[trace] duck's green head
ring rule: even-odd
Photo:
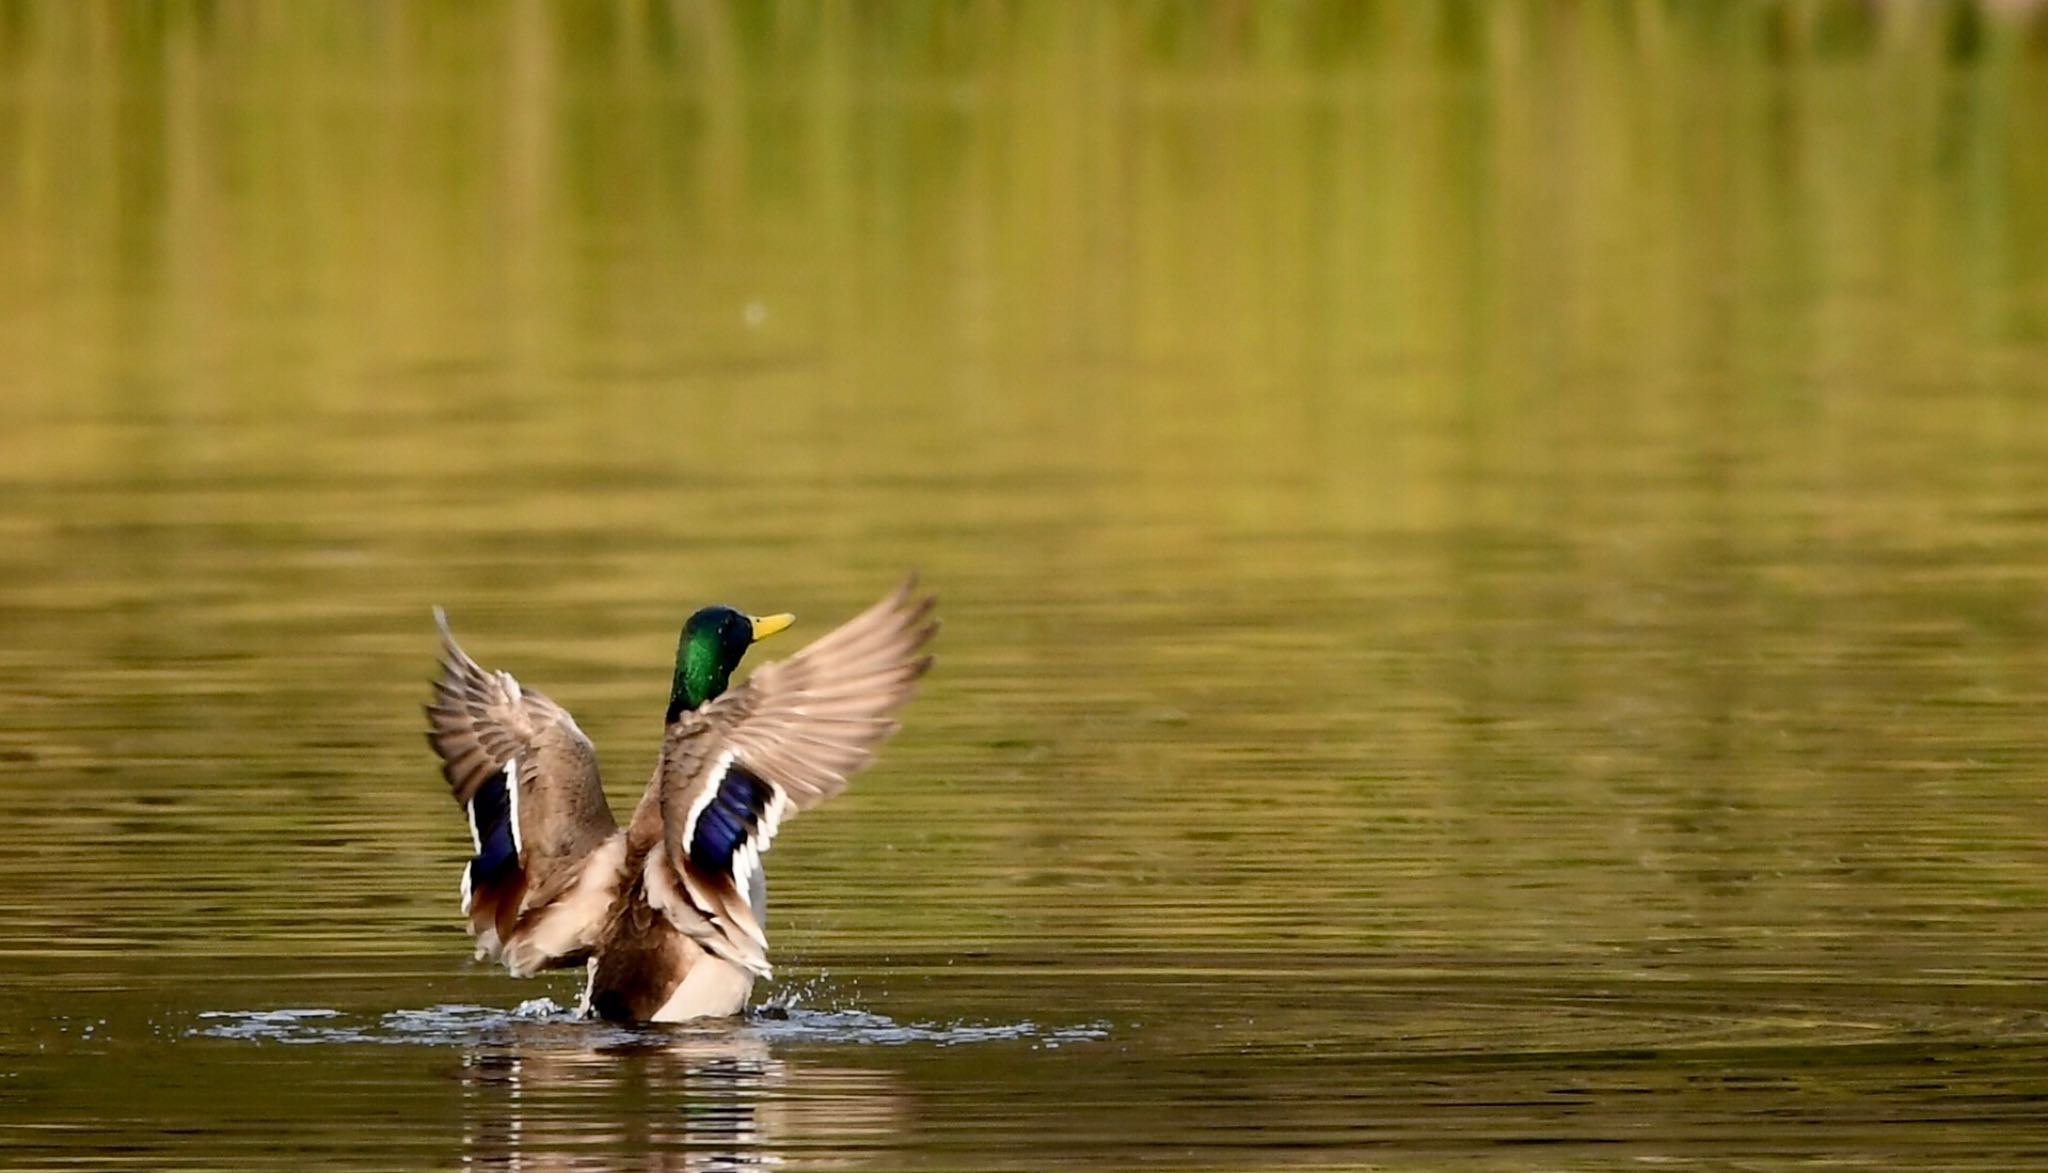
[[[697,709],[726,690],[731,675],[752,643],[789,627],[795,616],[785,613],[755,617],[726,606],[710,606],[695,612],[686,622],[681,633],[666,720],[673,723],[683,711]]]

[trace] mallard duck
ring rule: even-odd
[[[932,596],[917,597],[913,578],[860,614],[783,661],[765,664],[729,691],[729,679],[752,644],[790,626],[788,613],[757,617],[720,605],[692,613],[681,631],[658,763],[628,825],[620,829],[606,803],[594,749],[567,710],[503,672],[484,670],[458,646],[439,607],[434,610],[443,643],[442,670],[428,706],[429,736],[455,800],[467,816],[473,851],[460,876],[461,907],[479,959],[499,960],[515,977],[582,963],[588,969],[581,1012],[610,1020],[667,1022],[739,1014],[756,978],[769,978],[762,859],[783,822],[839,793],[897,727],[894,717],[932,661],[919,652],[937,630]]]

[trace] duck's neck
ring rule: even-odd
[[[733,666],[724,663],[717,640],[711,633],[686,634],[680,642],[665,721],[672,724],[684,711],[694,711],[723,692],[728,684]]]

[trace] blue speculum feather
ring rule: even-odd
[[[737,764],[732,764],[720,781],[716,793],[699,814],[689,848],[689,864],[699,872],[723,876],[731,875],[733,857],[739,848],[753,833],[772,796],[769,785]]]
[[[479,850],[470,863],[470,877],[473,887],[496,881],[517,864],[517,850],[511,822],[511,806],[505,773],[501,770],[483,783],[471,799],[471,811],[479,842]]]

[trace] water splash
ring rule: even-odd
[[[853,1009],[811,1009],[793,1005],[793,1000],[770,1003],[736,1022],[657,1027],[628,1027],[587,1020],[545,997],[522,1002],[513,1010],[458,1004],[396,1010],[372,1018],[326,1008],[288,1008],[248,1011],[205,1011],[187,1036],[290,1045],[398,1045],[460,1047],[513,1044],[587,1047],[630,1044],[677,1036],[750,1036],[766,1043],[804,1043],[897,1046],[917,1044],[948,1046],[1023,1040],[1049,1049],[1108,1037],[1106,1023],[1049,1027],[1030,1020],[996,1024],[919,1022],[900,1023],[884,1015]]]
[[[198,1014],[199,1024],[186,1033],[193,1036],[299,1045],[316,1044],[404,1044],[434,1046],[454,1046],[543,1040],[547,1034],[573,1028],[584,1031],[625,1030],[583,1021],[548,998],[525,1001],[512,1010],[460,1004],[444,1004],[418,1009],[395,1010],[377,1017],[357,1016],[326,1008],[293,1008],[250,1011],[209,1011]]]
[[[796,1010],[750,1016],[748,1027],[769,1042],[849,1043],[888,1046],[922,1043],[948,1046],[999,1041],[1032,1040],[1052,1049],[1067,1043],[1104,1039],[1108,1035],[1107,1025],[1098,1023],[1048,1028],[1030,1020],[1007,1024],[935,1023],[925,1022],[899,1023],[883,1015],[857,1010]]]

